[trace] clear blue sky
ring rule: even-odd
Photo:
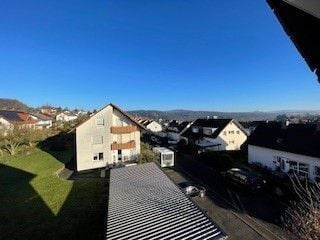
[[[136,109],[188,109],[234,111],[294,109],[320,109],[320,85],[288,37],[264,0],[234,0],[224,1],[202,0],[76,0],[51,1],[35,0],[1,0],[0,15],[0,97],[16,98],[32,106],[47,104],[65,107],[92,109],[98,109],[111,101],[127,110]]]

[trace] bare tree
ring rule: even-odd
[[[9,131],[5,134],[1,134],[0,137],[0,148],[5,150],[9,152],[10,155],[15,155],[19,146],[24,142],[24,137],[23,130],[20,129],[15,127],[10,131]]]
[[[49,131],[46,129],[34,129],[28,128],[30,129],[25,129],[23,132],[23,137],[24,143],[28,145],[31,148],[35,147],[37,143],[38,143],[48,137]]]
[[[320,188],[319,184],[311,185],[307,183],[303,184],[297,177],[295,179],[291,179],[299,199],[291,204],[293,205],[287,209],[284,216],[283,220],[286,230],[292,234],[293,238],[304,240],[311,240],[320,239]]]

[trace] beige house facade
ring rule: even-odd
[[[213,151],[233,151],[240,150],[242,145],[247,139],[247,133],[241,125],[236,120],[232,119],[197,119],[182,136],[188,138],[188,143],[193,143],[202,149]]]
[[[81,171],[86,170],[105,167],[109,165],[122,163],[136,160],[137,156],[140,152],[140,130],[142,126],[134,120],[127,114],[118,107],[113,104],[109,104],[76,128],[76,157],[77,171]]]

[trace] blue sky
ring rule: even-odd
[[[97,109],[112,101],[127,110],[138,109],[180,109],[234,111],[240,111],[292,109],[320,109],[320,86],[313,74],[283,30],[278,21],[265,1],[239,0],[222,1],[202,0],[90,0],[69,0],[59,1],[27,0],[2,0],[0,11],[0,97],[16,98],[32,106],[39,106],[47,103],[52,105],[75,108]]]

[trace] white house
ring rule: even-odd
[[[292,175],[294,174],[303,179],[307,179],[312,182],[320,180],[320,150],[319,146],[320,138],[320,132],[316,125],[294,124],[287,126],[276,123],[260,125],[248,140],[248,162],[268,169],[271,171],[278,171]]]
[[[51,128],[52,126],[52,120],[53,118],[49,116],[39,113],[32,113],[30,114],[33,119],[37,120],[36,127],[39,128],[43,128],[41,129],[47,128]]]
[[[93,115],[87,120],[81,124],[76,129],[76,156],[77,170],[79,171],[97,168],[102,168],[114,164],[136,160],[137,156],[140,152],[140,129],[144,127],[133,119],[133,118],[116,106],[112,104],[111,103]]]
[[[9,130],[13,128],[13,127],[22,128],[30,128],[34,129],[38,127],[37,126],[38,120],[35,119],[28,113],[18,111],[10,110],[0,110],[0,129],[4,129]]]
[[[187,138],[189,143],[193,143],[197,145],[201,149],[209,150],[214,151],[225,151],[240,150],[241,145],[247,140],[247,132],[243,128],[236,120],[232,119],[198,119],[193,122],[189,129],[182,134],[182,136]]]
[[[162,127],[161,124],[160,124],[157,122],[153,120],[145,120],[140,123],[144,125],[146,129],[150,130],[152,132],[156,132],[154,133],[160,132],[162,131]]]
[[[77,119],[77,116],[73,114],[69,113],[71,112],[64,111],[66,112],[63,112],[57,115],[56,117],[56,121],[60,121],[65,122],[73,121]]]

